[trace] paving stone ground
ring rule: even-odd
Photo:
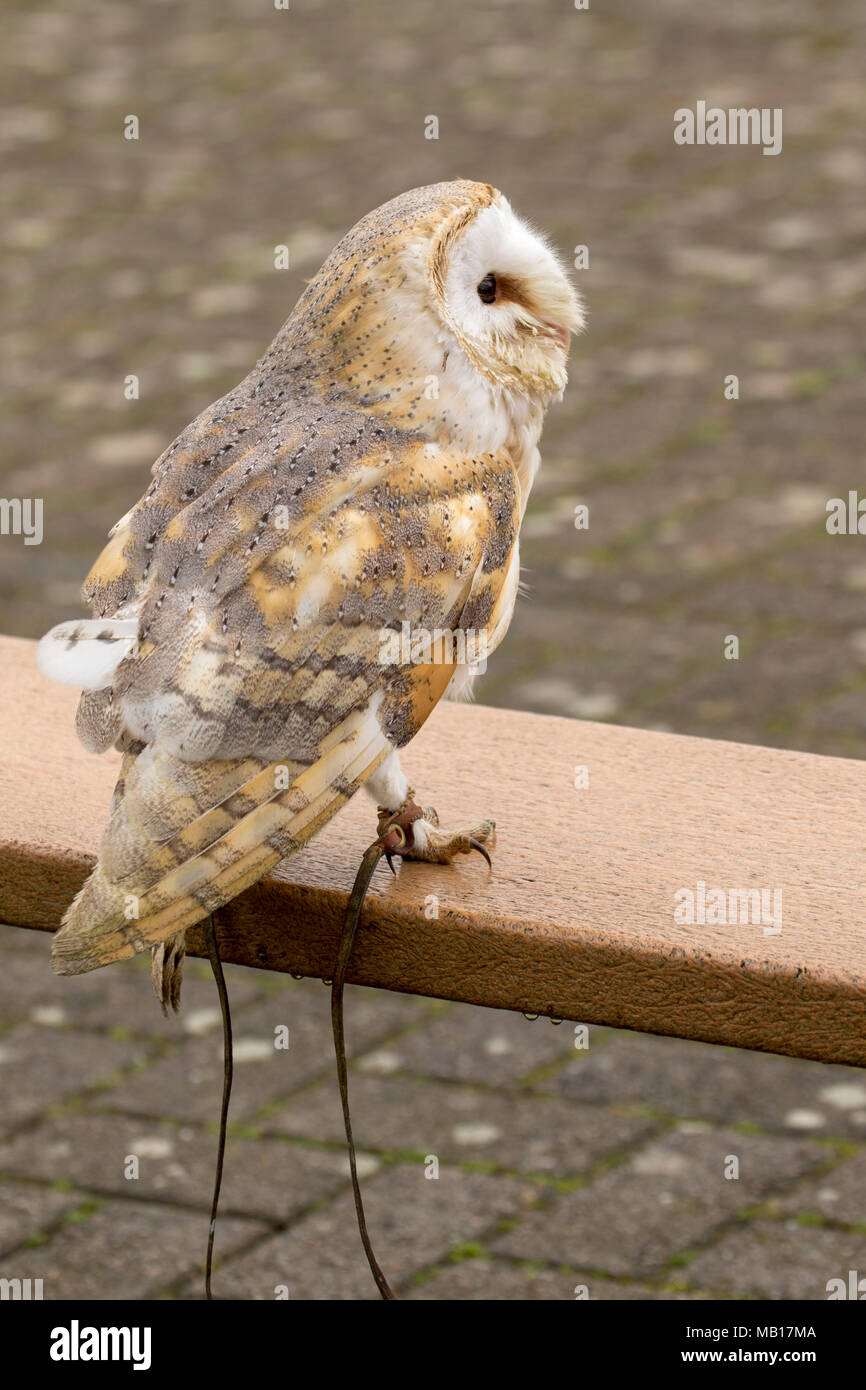
[[[595,1299],[825,1298],[827,1281],[866,1267],[866,1085],[859,1070],[594,1028],[578,1052],[573,1029],[515,1015],[349,988],[347,1027],[353,1046],[351,1090],[368,1219],[380,1260],[403,1297],[422,1299]],[[178,1018],[163,1019],[138,961],[77,982],[51,976],[46,935],[3,926],[0,930],[0,980],[15,979],[18,998],[5,998],[0,1040],[0,1276],[42,1279],[46,1298],[199,1298],[212,1178],[221,1077],[221,1035],[204,966],[190,962],[190,1009]],[[230,967],[228,984],[235,1004],[236,1078],[217,1246],[217,1290],[223,1298],[363,1299],[377,1297],[356,1235],[331,1048],[328,992],[319,981],[295,981]],[[102,985],[130,1003],[124,1028],[111,1015],[67,1001],[68,984]],[[289,1049],[274,1048],[275,1025],[289,1027]]]
[[[563,248],[589,247],[589,268],[576,271],[590,314],[564,402],[551,412],[522,548],[528,592],[479,690],[482,702],[862,758],[866,733],[866,536],[827,534],[826,503],[863,483],[866,238],[862,14],[853,0],[833,4],[614,0],[582,12],[554,0],[496,6],[385,0],[340,8],[304,0],[281,12],[256,0],[140,5],[62,0],[48,8],[14,0],[5,10],[3,286],[4,496],[44,499],[43,544],[0,535],[2,630],[31,637],[78,611],[78,586],[111,525],[143,492],[150,464],[187,421],[248,371],[335,240],[364,212],[409,186],[463,174],[495,182]],[[599,1029],[579,1054],[567,1026],[351,990],[354,1099],[375,1241],[403,1296],[424,1299],[615,1298],[825,1298],[827,1280],[866,1268],[866,1082],[854,1071]],[[46,1297],[199,1297],[220,1071],[218,1016],[207,973],[190,970],[182,1019],[163,1021],[135,964],[75,981],[50,977],[45,938],[0,929],[0,1276],[43,1277]],[[372,1297],[350,1213],[323,986],[230,971],[240,1050],[216,1280],[224,1297]],[[673,144],[673,110],[696,103],[783,108],[783,151]],[[140,116],[140,140],[121,138],[126,113]],[[275,1053],[273,1027],[286,1022],[292,1047]],[[292,268],[274,270],[274,246],[286,243]],[[739,661],[723,657],[728,635],[740,637]],[[428,114],[439,116],[439,140],[423,138]],[[728,374],[739,376],[739,400],[723,398]],[[589,528],[574,529],[576,505],[589,506]],[[139,376],[139,399],[123,396],[128,374]]]

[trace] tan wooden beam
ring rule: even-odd
[[[442,705],[403,757],[420,803],[436,805],[444,825],[467,823],[490,813],[498,823],[493,875],[477,855],[449,867],[401,864],[396,882],[383,865],[374,879],[349,978],[359,983],[473,1003],[827,1060],[866,1065],[866,763],[471,706]],[[77,694],[44,681],[35,669],[33,643],[0,637],[0,921],[52,930],[93,863],[117,768],[117,755],[89,756],[78,745],[72,728]],[[376,832],[374,806],[362,792],[308,848],[220,914],[221,950],[228,961],[297,974],[330,977],[344,905],[362,852]],[[704,925],[675,921],[676,893],[703,883],[710,889],[781,892],[781,932],[750,921]],[[588,768],[589,788],[574,787],[576,766]],[[194,954],[203,954],[201,935],[189,937]]]

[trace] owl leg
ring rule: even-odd
[[[185,952],[185,930],[161,942],[152,948],[152,979],[154,991],[162,1006],[163,1013],[167,1015],[170,1006],[176,1014],[180,1010],[183,967]]]
[[[399,752],[395,747],[386,757],[364,784],[365,788],[377,803],[377,808],[381,811],[397,812],[405,802],[409,793],[408,781],[401,768]]]
[[[394,873],[392,855],[448,863],[457,853],[480,852],[490,865],[490,857],[483,843],[493,835],[495,823],[487,819],[471,829],[448,835],[439,830],[437,812],[417,805],[400,766],[398,751],[392,750],[364,785],[379,803],[377,838],[365,851],[349,900],[332,981],[331,1003],[333,1036],[351,1179],[359,1231],[366,1258],[382,1298],[392,1300],[395,1296],[375,1256],[367,1228],[357,1170],[356,1153],[350,1114],[343,1003],[347,970],[366,894],[379,860],[384,856]]]
[[[380,836],[394,816],[413,808],[417,813],[411,822],[411,838],[408,845],[392,851],[405,858],[440,863],[449,863],[459,854],[479,851],[490,865],[490,857],[485,845],[495,843],[495,821],[486,819],[473,826],[449,833],[440,828],[438,815],[434,809],[415,807],[414,794],[400,765],[399,751],[393,750],[366,783],[366,788],[376,800],[379,812],[378,829]]]

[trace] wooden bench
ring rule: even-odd
[[[493,814],[499,829],[492,876],[478,855],[446,868],[401,863],[395,881],[383,865],[374,878],[348,978],[358,983],[483,1005],[830,1061],[866,1065],[866,763],[471,706],[441,705],[403,758],[422,803],[436,805],[445,825]],[[0,922],[51,931],[93,863],[115,776],[118,756],[92,757],[79,747],[73,730],[76,692],[51,685],[37,673],[32,642],[0,637],[0,764],[3,786],[0,832]],[[226,908],[220,919],[221,952],[227,961],[302,975],[330,977],[347,896],[362,852],[375,833],[375,809],[362,792],[305,851]],[[711,888],[782,890],[782,929],[777,935],[755,922],[693,926],[674,920],[675,893],[703,883]],[[587,768],[589,787],[575,787],[575,768]],[[190,934],[191,951],[205,954],[199,931]]]

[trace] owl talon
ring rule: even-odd
[[[459,854],[480,853],[492,869],[492,862],[485,844],[495,842],[495,822],[489,819],[464,830],[449,833],[441,831],[437,814],[434,808],[421,809],[414,800],[414,793],[410,790],[406,799],[398,811],[392,813],[380,807],[378,823],[379,843],[393,873],[392,856],[398,855],[406,859],[447,864]]]
[[[413,846],[403,854],[405,858],[443,864],[450,863],[458,855],[478,851],[492,869],[492,862],[486,846],[487,841],[492,846],[495,842],[495,822],[489,819],[469,828],[449,833],[443,831],[426,817],[413,825]]]
[[[479,852],[486,861],[489,867],[492,869],[492,861],[490,855],[481,842],[470,836],[469,841],[471,848]]]

